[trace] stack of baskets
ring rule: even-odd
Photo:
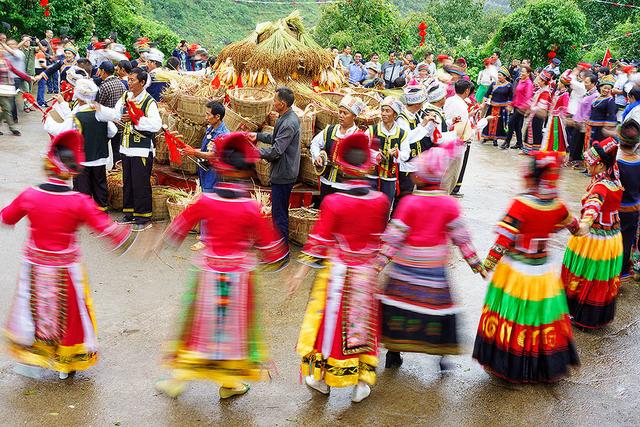
[[[258,180],[262,186],[271,186],[270,176],[272,167],[271,168],[271,163],[263,159],[259,159],[255,166],[256,173]],[[258,148],[266,147],[267,145],[262,143],[258,143]]]
[[[167,206],[167,200],[168,196],[165,190],[170,187],[162,186],[152,186],[152,220],[156,221],[160,221],[169,219],[169,214]]]
[[[346,94],[334,92],[323,92],[319,94],[336,107],[330,108],[324,104],[316,103],[316,127],[320,130],[329,125],[338,124],[339,120],[339,115],[338,106]]]
[[[251,132],[255,132],[259,129],[259,125],[251,120],[246,118],[239,114],[235,111],[230,108],[226,108],[225,115],[223,119],[226,127],[232,132],[240,130]]]
[[[228,96],[230,101],[229,108],[242,117],[260,126],[264,123],[268,115],[273,109],[273,101],[274,97],[273,93],[267,90],[256,88],[249,88],[236,88],[228,92]]]
[[[317,209],[307,208],[297,208],[289,210],[289,239],[294,242],[303,245],[306,243],[309,234],[319,215],[319,211]]]

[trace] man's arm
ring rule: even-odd
[[[277,136],[274,139],[271,147],[260,149],[261,158],[271,162],[280,158],[286,150],[289,145],[291,144],[296,133],[296,129],[291,125],[284,125],[279,128]]]

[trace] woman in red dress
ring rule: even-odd
[[[311,232],[299,260],[304,264],[296,274],[289,289],[291,294],[297,289],[311,266],[320,269],[312,288],[297,346],[297,352],[302,358],[302,373],[308,386],[323,394],[329,394],[331,387],[346,387],[353,386],[352,401],[359,402],[369,396],[370,390],[376,379],[375,369],[378,363],[378,305],[375,299],[377,283],[376,260],[381,244],[380,238],[386,226],[390,204],[389,200],[384,194],[370,189],[367,181],[353,179],[345,182],[345,188],[337,193],[326,196],[320,207],[320,217]],[[372,167],[368,136],[359,131],[342,139],[336,154],[336,164],[344,176],[352,178],[364,176]]]
[[[0,212],[0,223],[13,226],[25,216],[30,222],[28,239],[25,245],[24,256],[18,280],[18,288],[10,311],[5,333],[11,355],[21,364],[16,369],[17,373],[38,378],[42,376],[42,368],[57,371],[62,380],[75,371],[87,369],[95,364],[98,356],[96,327],[87,275],[80,261],[80,251],[77,238],[78,229],[83,225],[89,226],[96,235],[107,240],[115,249],[126,250],[133,241],[131,227],[114,224],[105,213],[100,210],[91,197],[74,191],[69,187],[69,180],[80,172],[84,156],[82,135],[73,129],[59,134],[52,142],[45,160],[45,169],[48,176],[47,182],[25,190]]]

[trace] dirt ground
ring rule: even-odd
[[[102,426],[177,425],[184,426],[207,425],[381,425],[511,426],[518,425],[640,425],[640,326],[638,322],[639,285],[623,285],[615,321],[608,327],[593,333],[574,332],[582,365],[571,377],[553,385],[513,386],[491,378],[471,358],[470,353],[487,284],[456,255],[451,261],[451,277],[462,312],[459,323],[466,354],[452,358],[456,369],[447,377],[440,377],[435,356],[407,355],[403,367],[393,372],[378,368],[379,380],[368,400],[352,405],[349,389],[335,389],[327,399],[299,384],[299,362],[294,349],[312,277],[292,300],[285,301],[287,282],[297,267],[294,263],[280,273],[264,274],[260,291],[266,336],[276,368],[272,382],[255,384],[247,395],[220,402],[214,383],[193,383],[177,401],[158,394],[153,387],[154,381],[166,373],[159,365],[162,343],[171,334],[190,263],[192,235],[178,252],[165,251],[147,260],[134,253],[117,259],[85,231],[81,238],[85,262],[90,274],[99,335],[100,364],[64,382],[52,377],[38,382],[13,374],[13,361],[3,352],[0,358],[0,425],[81,425]],[[494,240],[494,225],[504,211],[511,197],[521,190],[522,155],[474,143],[460,201],[478,252],[484,256]],[[5,205],[22,190],[43,180],[40,159],[48,141],[36,112],[20,118],[21,138],[0,135],[0,207]],[[14,228],[0,229],[0,303],[0,318],[5,318],[14,293],[21,248],[28,228],[24,220]],[[568,169],[562,179],[562,196],[576,214],[588,178]],[[563,232],[552,242],[552,252],[558,268],[569,233]],[[159,222],[143,238],[148,240],[166,226]]]

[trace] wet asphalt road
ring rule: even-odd
[[[457,255],[451,261],[451,276],[457,300],[462,308],[459,331],[467,353],[452,358],[456,370],[444,378],[439,375],[435,356],[407,355],[401,369],[391,372],[378,368],[379,380],[368,400],[356,405],[350,402],[350,389],[335,389],[327,399],[299,384],[298,361],[294,349],[312,277],[292,300],[285,301],[287,281],[297,266],[290,266],[281,273],[264,275],[260,292],[267,342],[277,369],[272,382],[254,384],[248,395],[220,402],[213,383],[193,383],[177,401],[158,394],[152,386],[155,379],[166,374],[158,363],[163,340],[171,333],[189,265],[191,236],[178,252],[165,251],[147,260],[134,253],[124,258],[115,258],[84,231],[81,238],[85,261],[90,273],[101,350],[99,365],[64,382],[52,377],[38,382],[12,373],[13,363],[5,353],[0,354],[0,425],[81,425],[104,426],[177,425],[334,425],[508,425],[640,425],[640,328],[638,312],[640,289],[637,285],[622,286],[616,319],[608,328],[592,333],[575,332],[582,367],[567,379],[553,385],[514,386],[491,378],[469,357],[486,286]],[[474,144],[461,200],[464,214],[479,253],[484,256],[494,240],[493,228],[512,196],[521,190],[523,159],[511,150],[504,152],[494,147]],[[0,206],[5,205],[24,188],[42,181],[41,161],[48,139],[35,112],[21,118],[22,137],[0,136]],[[14,228],[0,228],[0,317],[4,322],[15,288],[20,252],[27,229],[24,221]],[[562,197],[576,213],[579,209],[579,200],[587,184],[587,177],[569,169],[562,175]],[[558,269],[568,232],[562,232],[551,244]],[[165,227],[158,223],[140,240],[148,240]]]

